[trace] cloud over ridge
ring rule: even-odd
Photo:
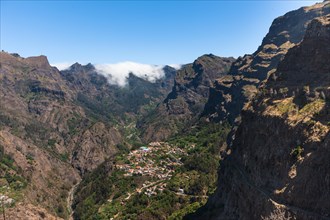
[[[126,62],[121,62],[113,64],[98,64],[94,65],[97,72],[107,77],[110,84],[114,84],[124,87],[127,83],[127,79],[130,73],[132,73],[137,76],[141,78],[145,79],[151,82],[155,82],[158,79],[162,78],[165,74],[164,69],[165,65],[154,65],[138,63],[130,61],[124,61]],[[182,65],[178,64],[170,64],[169,66],[175,69],[180,69]]]
[[[141,78],[147,79],[148,81],[155,82],[155,80],[162,78],[165,74],[163,69],[165,65],[153,65],[137,63],[129,61],[125,61],[127,62],[122,62],[114,64],[96,64],[95,67],[97,71],[98,72],[106,76],[111,84],[116,84],[120,86],[125,86],[127,81],[127,76],[128,78],[130,72],[137,76]]]
[[[124,61],[126,62],[121,62],[113,64],[94,64],[97,73],[104,75],[108,80],[110,84],[114,84],[123,87],[127,84],[127,79],[130,73],[132,73],[137,76],[141,78],[145,79],[151,82],[155,82],[158,79],[162,78],[165,74],[164,69],[165,65],[154,65],[138,63],[130,61]],[[56,67],[60,70],[64,70],[70,68],[71,65],[68,62],[58,63],[51,64]],[[175,69],[180,69],[182,65],[176,64],[170,64],[170,66]]]

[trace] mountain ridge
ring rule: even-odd
[[[7,201],[6,212],[10,218],[22,218],[25,212],[33,219],[43,218],[50,219],[62,218],[69,219],[71,215],[69,207],[74,200],[74,208],[92,207],[89,211],[99,213],[99,199],[83,195],[91,189],[102,195],[102,201],[108,204],[115,195],[104,196],[102,183],[110,183],[119,186],[136,183],[115,180],[122,173],[116,169],[115,161],[128,162],[119,157],[152,141],[165,140],[173,141],[175,147],[187,150],[180,168],[176,171],[168,190],[161,201],[172,206],[167,210],[161,209],[159,216],[169,216],[168,210],[175,210],[174,217],[181,217],[199,208],[196,213],[186,215],[185,219],[280,219],[330,219],[328,199],[329,195],[329,132],[330,66],[328,61],[330,34],[330,1],[326,1],[290,12],[274,20],[262,43],[254,53],[235,59],[206,54],[177,70],[168,66],[164,67],[165,76],[153,82],[130,73],[125,87],[111,84],[106,76],[100,74],[92,64],[83,65],[76,63],[62,72],[50,65],[46,56],[22,58],[18,54],[0,53],[0,188]],[[212,180],[216,179],[217,157],[221,157],[217,189],[202,208],[203,199],[212,192]],[[155,210],[144,210],[138,217],[156,218]],[[233,126],[226,143],[222,143],[228,130],[227,122]],[[138,203],[128,192],[127,203],[132,204]],[[142,193],[140,197],[144,206],[150,200]],[[113,213],[117,207],[108,206],[104,213]],[[188,177],[193,179],[187,186],[182,183]],[[75,218],[79,219],[84,210],[78,210]],[[171,193],[179,197],[169,197]],[[77,198],[69,199],[73,194]]]
[[[219,172],[218,188],[214,195],[210,197],[208,203],[195,214],[189,215],[185,219],[221,219],[225,218],[242,219],[248,218],[277,219],[330,219],[330,207],[328,202],[329,192],[327,177],[329,173],[330,164],[327,159],[329,155],[329,100],[330,66],[325,58],[330,56],[329,50],[330,30],[330,15],[323,17],[315,18],[309,25],[304,38],[301,42],[289,50],[277,69],[265,84],[255,100],[250,103],[242,112],[242,120],[235,134],[232,145],[226,150]],[[300,76],[297,82],[296,76]]]
[[[275,19],[270,27],[269,31],[256,51],[251,55],[247,55],[238,58],[236,62],[232,65],[227,77],[217,79],[214,87],[212,87],[210,92],[211,96],[205,106],[205,109],[202,115],[210,120],[218,122],[228,120],[232,125],[239,115],[245,104],[251,100],[257,94],[258,88],[276,69],[277,66],[289,49],[302,40],[308,24],[312,19],[330,13],[329,1],[318,3],[312,6],[303,7],[299,9],[287,13]]]
[[[212,54],[205,54],[194,61],[193,63],[184,65],[181,68],[177,73],[172,90],[163,102],[159,104],[157,108],[138,123],[138,128],[142,130],[142,136],[145,141],[156,140],[163,140],[181,131],[186,126],[188,127],[198,120],[209,94],[209,87],[213,85],[214,79],[227,73],[232,63],[235,59],[231,57],[219,57]]]
[[[51,215],[66,218],[70,214],[66,211],[67,203],[65,196],[69,193],[70,187],[76,184],[87,173],[94,169],[106,159],[123,150],[127,150],[136,144],[141,144],[136,130],[133,126],[139,115],[145,114],[153,108],[156,102],[162,99],[172,86],[175,73],[174,68],[166,67],[164,78],[153,83],[133,75],[129,75],[127,88],[109,84],[106,77],[97,73],[92,65],[73,64],[70,69],[63,71],[51,66],[45,56],[23,58],[16,54],[0,52],[0,130],[1,134],[0,145],[5,162],[1,170],[1,184],[12,187],[5,191],[9,196],[18,197],[20,211],[24,206],[31,209],[26,211],[38,217],[36,205],[47,209],[49,213],[42,211],[46,217]],[[13,218],[19,218],[16,209],[9,209],[9,215]],[[22,184],[17,193],[11,189],[15,186]],[[59,170],[52,174],[46,170]],[[59,177],[63,179],[62,183],[57,182]],[[129,103],[120,99],[131,100]],[[41,168],[47,171],[40,172]],[[33,200],[38,202],[34,205]],[[26,169],[31,169],[27,173]]]

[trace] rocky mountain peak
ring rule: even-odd
[[[17,66],[18,65],[29,66],[41,69],[50,69],[51,67],[50,65],[47,57],[43,55],[38,56],[34,56],[25,58],[21,57],[20,55],[16,53],[12,53],[12,54],[3,51],[1,52],[0,53],[0,63],[9,65],[13,65]]]
[[[330,54],[330,47],[328,42],[330,42],[330,15],[321,17],[312,20],[308,27],[303,41],[295,47],[289,50],[284,60],[278,65],[278,70],[270,79],[270,81],[275,80],[271,85],[275,84],[279,87],[281,86],[294,87],[301,86],[320,87],[330,80],[329,75],[330,66],[329,62]],[[311,56],[311,54],[316,54],[319,56]]]
[[[226,64],[231,64],[235,59],[232,57],[226,58],[228,57],[220,58],[212,54],[206,54],[198,58],[193,62],[193,66],[192,67],[197,74],[202,74],[202,72],[205,76],[203,77],[209,77],[213,79],[218,76],[220,72],[224,72],[227,71],[223,68],[228,68]]]
[[[263,40],[262,44],[254,54],[260,52],[265,45],[273,44],[279,47],[287,42],[295,44],[299,43],[304,35],[307,27],[309,23],[313,18],[329,14],[330,12],[329,1],[326,2],[318,3],[312,6],[304,7],[294,11],[289,12],[284,15],[279,17],[274,20],[270,28],[268,33]]]
[[[199,57],[193,62],[177,70],[169,66],[164,67],[165,76],[152,82],[131,72],[127,79],[127,86],[123,87],[109,83],[108,75],[103,75],[90,63],[86,65],[75,63],[69,68],[62,71],[50,66],[46,56],[40,56],[24,58],[17,54],[0,52],[0,183],[1,193],[6,192],[5,185],[10,185],[9,192],[18,199],[16,204],[8,208],[10,219],[25,219],[24,215],[39,216],[44,219],[70,218],[70,211],[74,192],[75,200],[73,208],[79,219],[79,214],[95,217],[93,213],[110,211],[117,206],[103,206],[115,201],[126,202],[136,198],[132,190],[134,182],[128,179],[129,184],[116,174],[110,176],[117,166],[130,163],[125,156],[131,149],[150,141],[165,140],[173,141],[168,138],[178,133],[178,144],[188,147],[187,155],[175,160],[183,162],[183,169],[188,171],[189,175],[179,175],[176,170],[170,182],[160,181],[169,185],[170,192],[179,186],[180,191],[168,194],[176,194],[181,199],[163,199],[166,203],[173,201],[174,211],[188,202],[194,202],[175,213],[182,215],[196,205],[203,204],[204,199],[215,191],[204,188],[203,184],[211,179],[202,174],[216,172],[221,151],[221,160],[218,187],[205,206],[190,218],[201,219],[330,219],[329,189],[330,103],[330,4],[328,0],[310,7],[304,7],[275,19],[267,35],[255,53],[235,59],[206,54]],[[224,142],[228,130],[226,121],[234,125],[226,146]],[[190,168],[200,163],[202,172]],[[150,211],[151,198],[145,197],[149,205],[143,204]],[[185,186],[177,180],[186,179],[190,184]],[[178,218],[171,209],[169,218]],[[42,209],[31,208],[32,201]],[[156,216],[148,217],[142,215],[137,219],[150,219]],[[82,178],[82,184],[76,188],[76,183]],[[212,170],[203,169],[211,163]],[[164,161],[163,157],[156,156],[157,160]],[[114,187],[120,189],[120,193],[113,191]],[[189,134],[189,129],[199,132]],[[133,176],[139,179],[144,181],[142,176]],[[212,173],[212,182],[217,179]],[[122,200],[127,190],[128,197]],[[188,156],[195,155],[191,161]],[[198,194],[193,194],[197,187]],[[54,218],[48,217],[49,212]]]
[[[85,65],[80,64],[80,63],[77,62],[73,64],[69,67],[70,72],[79,72],[83,71],[85,72],[90,71],[95,69],[95,67],[90,63],[89,63]]]
[[[279,62],[283,59],[290,49],[303,40],[308,24],[315,18],[321,17],[330,13],[329,2],[323,2],[308,7],[304,7],[294,11],[289,12],[275,19],[270,27],[268,34],[264,38],[261,45],[252,55],[246,55],[237,59],[233,64],[227,76],[217,79],[217,83],[211,89],[209,99],[202,114],[210,120],[215,121],[222,121],[229,120],[230,123],[234,123],[235,120],[239,115],[245,104],[253,98],[257,93],[258,89],[278,67]],[[315,22],[314,26],[318,26]],[[311,30],[313,34],[316,32]],[[307,32],[306,37],[309,36]]]
[[[226,75],[231,65],[236,60],[233,58],[219,57],[212,54],[208,54],[197,58],[193,63],[184,65],[177,72],[172,90],[162,104],[157,107],[156,111],[152,112],[153,116],[148,115],[141,123],[140,127],[143,132],[143,136],[145,140],[162,140],[168,137],[172,134],[178,131],[178,127],[184,127],[185,123],[195,120],[200,116],[209,95],[209,91],[216,78]]]
[[[329,106],[330,66],[329,62],[330,54],[330,46],[329,15],[314,18],[308,25],[305,36],[302,41],[290,49],[279,63],[277,69],[265,83],[261,86],[257,96],[251,102],[247,103],[241,114],[241,122],[237,129],[233,129],[232,142],[223,154],[224,158],[220,166],[218,187],[214,195],[210,197],[205,207],[201,208],[196,214],[187,216],[187,219],[300,219],[329,219],[330,211],[328,179],[330,165],[328,161],[330,141]]]
[[[47,57],[43,55],[39,55],[41,56],[35,56],[26,58],[25,61],[27,63],[30,65],[40,68],[50,68],[50,65]]]
[[[0,63],[2,64],[6,64],[10,65],[16,63],[17,66],[19,64],[17,63],[22,63],[24,59],[19,55],[15,53],[12,53],[12,54],[2,51],[0,53]]]

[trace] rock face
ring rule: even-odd
[[[224,155],[224,159],[220,166],[218,187],[214,195],[210,197],[206,205],[193,215],[187,216],[186,219],[330,219],[330,205],[329,201],[330,191],[330,164],[329,160],[330,156],[330,64],[330,18],[329,14],[315,19],[309,24],[303,41],[289,50],[285,57],[279,64],[277,69],[263,86],[254,101],[246,105],[242,113],[242,121],[236,132],[234,140]],[[323,4],[316,4],[317,10]],[[315,10],[306,8],[304,10]]]
[[[165,77],[153,83],[138,77],[131,73],[127,80],[129,84],[125,87],[121,87],[109,84],[106,77],[97,73],[93,65],[89,64],[84,66],[76,63],[67,70],[61,72],[61,76],[65,79],[67,84],[75,94],[75,101],[78,106],[82,107],[87,118],[96,121],[91,124],[89,120],[75,119],[76,123],[84,125],[90,124],[88,130],[82,130],[79,126],[74,129],[79,135],[70,140],[70,146],[73,146],[72,164],[83,173],[93,170],[107,158],[117,152],[117,144],[125,144],[128,148],[130,144],[140,137],[132,134],[137,131],[124,129],[122,128],[135,127],[136,118],[145,114],[151,109],[155,107],[156,103],[160,102],[170,90],[174,83],[175,69],[168,66],[164,67]]]
[[[6,212],[8,219],[23,219],[28,217],[30,219],[39,219],[43,216],[48,216],[47,219],[57,219],[53,215],[58,215],[62,217],[66,217],[65,210],[67,206],[66,201],[63,197],[70,190],[71,186],[77,183],[80,179],[80,177],[75,169],[66,162],[57,157],[54,157],[51,152],[34,145],[27,141],[11,134],[10,131],[2,130],[0,132],[0,146],[2,146],[6,155],[10,155],[10,157],[15,163],[16,170],[7,172],[7,168],[1,167],[1,179],[5,180],[5,184],[1,185],[2,189],[6,189],[3,187],[8,187],[9,191],[13,190],[18,191],[14,194],[17,198],[19,192],[24,195],[24,199],[19,199],[16,207],[9,208]],[[20,176],[23,177],[18,180],[20,181],[14,181]],[[53,212],[59,210],[62,209],[61,213]],[[48,211],[41,207],[48,207]],[[27,185],[24,189],[21,184]]]
[[[269,32],[256,52],[237,59],[203,55],[177,72],[171,67],[165,67],[165,77],[152,83],[130,73],[128,80],[128,86],[124,88],[108,84],[107,78],[97,73],[93,65],[74,64],[68,70],[60,71],[50,66],[46,56],[23,58],[16,54],[0,53],[0,197],[4,191],[9,201],[17,200],[16,207],[7,207],[8,218],[19,219],[27,216],[32,219],[47,219],[68,218],[67,197],[72,188],[84,175],[97,167],[120,150],[126,150],[139,141],[140,131],[145,141],[162,140],[194,124],[202,117],[215,122],[228,121],[233,124],[242,111],[241,123],[233,131],[221,165],[218,189],[203,208],[187,218],[208,219],[330,219],[329,203],[330,189],[329,161],[330,131],[330,72],[329,23],[330,5],[328,0],[311,7],[307,7],[288,13],[274,21]]]
[[[80,152],[84,149],[77,146],[87,138],[83,135],[88,133],[90,129],[95,129],[94,123],[86,110],[85,106],[76,104],[78,98],[83,86],[77,87],[65,79],[56,68],[50,66],[45,56],[27,58],[15,57],[2,51],[1,56],[1,105],[0,114],[3,119],[1,125],[11,133],[16,130],[16,136],[40,147],[44,147],[59,157],[65,156],[67,160],[76,159],[72,156],[76,151]],[[90,151],[96,150],[102,158],[107,154],[115,152],[115,144],[119,143],[120,139],[120,135],[111,134],[111,137],[115,137],[112,142],[105,146],[94,140],[95,137],[90,137]],[[83,173],[94,168],[93,166],[97,166],[97,160],[86,163],[81,158],[80,163],[72,163]],[[111,127],[110,124],[105,127]],[[104,133],[106,129],[101,130]],[[102,155],[100,149],[103,149]]]
[[[172,90],[162,104],[161,104],[150,114],[145,117],[140,123],[140,128],[143,133],[143,137],[146,141],[155,140],[163,140],[175,133],[195,122],[199,117],[203,109],[209,95],[209,89],[213,84],[215,79],[221,76],[226,75],[231,65],[236,60],[233,58],[223,58],[210,54],[208,55],[204,55],[195,60],[192,64],[188,64],[182,67],[177,73]]]
[[[93,65],[89,64],[84,66],[77,63],[73,65],[67,70],[60,72],[55,67],[51,67],[45,56],[23,58],[16,54],[0,52],[0,166],[5,168],[0,170],[0,186],[9,184],[13,189],[18,185],[26,185],[19,194],[25,198],[19,200],[23,207],[27,207],[26,212],[37,218],[39,209],[45,208],[49,213],[42,212],[44,216],[52,215],[65,218],[69,215],[67,211],[66,197],[72,186],[78,182],[80,178],[119,151],[129,148],[137,136],[135,127],[136,119],[149,111],[169,93],[174,83],[175,69],[165,66],[165,77],[153,83],[130,74],[127,87],[124,88],[109,84],[106,77],[97,73]],[[14,218],[15,209],[10,209],[8,214]]]
[[[164,99],[171,90],[174,83],[174,78],[177,71],[173,68],[166,65],[163,70],[165,74],[164,78],[159,79],[152,83],[136,76],[132,73],[130,73],[127,79],[127,86],[123,87],[116,85],[109,84],[107,78],[97,72],[93,65],[89,64],[84,66],[75,62],[69,69],[60,72],[62,76],[66,81],[67,85],[71,87],[72,90],[76,92],[79,104],[91,110],[106,116],[114,118],[119,115],[121,116],[125,113],[134,114],[140,114],[145,106],[153,103],[157,103]],[[99,105],[99,107],[92,107],[93,104]]]
[[[205,55],[200,57],[191,64],[186,65],[181,71],[179,71],[175,79],[175,84],[171,92],[165,100],[164,102],[168,110],[169,114],[180,115],[184,109],[179,111],[176,107],[176,102],[180,95],[188,106],[187,112],[188,110],[192,114],[198,114],[202,109],[206,99],[209,95],[209,89],[213,84],[214,79],[218,77],[226,74],[235,59],[233,58],[222,58],[211,54],[209,55]]]
[[[323,2],[310,7],[305,7],[288,13],[274,20],[270,28],[261,45],[253,55],[246,55],[237,59],[233,64],[229,72],[226,76],[217,79],[210,91],[210,95],[202,115],[216,122],[228,120],[232,125],[245,104],[253,98],[257,92],[259,87],[276,69],[278,64],[283,58],[289,49],[298,43],[303,39],[306,28],[312,19],[330,13],[329,2]]]

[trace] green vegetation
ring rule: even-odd
[[[10,198],[14,199],[14,201],[19,201],[22,197],[22,191],[26,188],[27,184],[27,180],[23,177],[22,172],[22,170],[15,166],[13,158],[9,155],[4,153],[4,148],[1,144],[0,147],[0,194],[8,196]]]
[[[56,140],[54,139],[49,139],[48,142],[48,146],[53,147],[55,146]]]
[[[288,93],[289,89],[286,87],[282,88],[280,88],[279,91],[280,94],[285,95]]]
[[[88,117],[96,121],[101,121],[110,122],[108,121],[115,122],[114,118],[113,113],[117,111],[117,109],[114,109],[107,97],[89,97],[86,95],[82,93],[78,93],[77,98],[77,100],[78,104],[82,106],[86,112]],[[111,109],[113,111],[108,111]]]
[[[69,158],[69,154],[67,153],[64,153],[60,154],[60,160],[64,162],[67,162]]]
[[[300,159],[304,150],[301,146],[299,146],[295,147],[291,152],[291,155],[296,159]]]
[[[75,218],[80,219],[109,219],[115,216],[119,219],[181,219],[183,216],[196,210],[206,202],[208,196],[213,193],[216,187],[217,171],[219,164],[219,148],[225,143],[227,135],[230,129],[230,125],[210,124],[202,124],[193,128],[188,132],[176,136],[169,140],[169,146],[180,148],[187,153],[182,155],[181,160],[181,166],[174,167],[174,173],[166,179],[157,180],[152,176],[135,175],[127,176],[124,171],[117,169],[113,164],[114,160],[116,164],[128,164],[132,163],[128,159],[125,145],[120,145],[117,147],[123,149],[122,153],[100,165],[97,169],[86,176],[77,189],[74,202]],[[169,155],[160,152],[151,158],[155,164],[160,164],[164,161],[174,159]],[[142,187],[152,183],[150,187],[163,185],[164,190],[156,189],[155,194],[147,195],[146,187]],[[143,167],[146,165],[142,163],[138,165]]]
[[[280,115],[288,114],[297,110],[297,106],[293,103],[293,99],[291,98],[284,100],[280,102],[276,105],[277,110],[282,114]]]
[[[171,214],[168,219],[171,220],[176,220],[181,219],[186,215],[195,211],[200,207],[204,205],[199,202],[194,202],[186,206],[182,209],[176,211]]]
[[[177,185],[177,187],[184,189],[189,195],[209,195],[213,193],[216,187],[217,174],[217,170],[219,166],[219,154],[220,146],[225,143],[228,134],[230,129],[230,126],[226,124],[222,125],[218,124],[207,124],[195,128],[187,135],[175,138],[169,141],[182,147],[188,146],[188,155],[183,157],[182,160],[184,164],[178,175],[174,176],[170,182],[169,186]],[[180,183],[176,182],[176,179],[180,180]],[[184,179],[182,175],[187,176]]]
[[[21,125],[20,122],[16,119],[12,117],[10,117],[6,115],[4,115],[1,111],[0,116],[0,128],[1,128],[5,126],[11,127],[13,128],[17,128]]]
[[[322,110],[325,105],[325,101],[322,99],[316,99],[316,100],[310,103],[306,104],[303,108],[299,110],[299,114],[308,116],[309,115],[313,115],[318,113]]]
[[[120,129],[122,134],[123,132],[126,142],[132,146],[137,147],[143,146],[143,144],[140,139],[139,136],[140,136],[140,132],[138,128],[137,130],[136,123],[137,123],[135,118],[127,116],[124,116],[124,122],[125,126],[121,126]],[[117,148],[120,150],[124,150],[124,152],[128,153],[128,148],[127,144],[123,143],[122,146],[119,146],[121,148]],[[123,146],[124,144],[125,146],[124,148]]]
[[[81,121],[81,117],[79,115],[75,115],[77,116],[74,116],[67,120],[67,124],[69,129],[69,133],[71,136],[77,134],[77,133],[79,129],[79,127],[78,127]]]
[[[99,219],[98,208],[108,200],[110,196],[117,198],[125,194],[125,192],[136,186],[133,177],[129,178],[123,176],[123,172],[118,170],[113,171],[111,165],[107,161],[102,164],[94,171],[86,176],[82,182],[77,189],[77,193],[72,207],[76,210],[74,214],[77,219]]]

